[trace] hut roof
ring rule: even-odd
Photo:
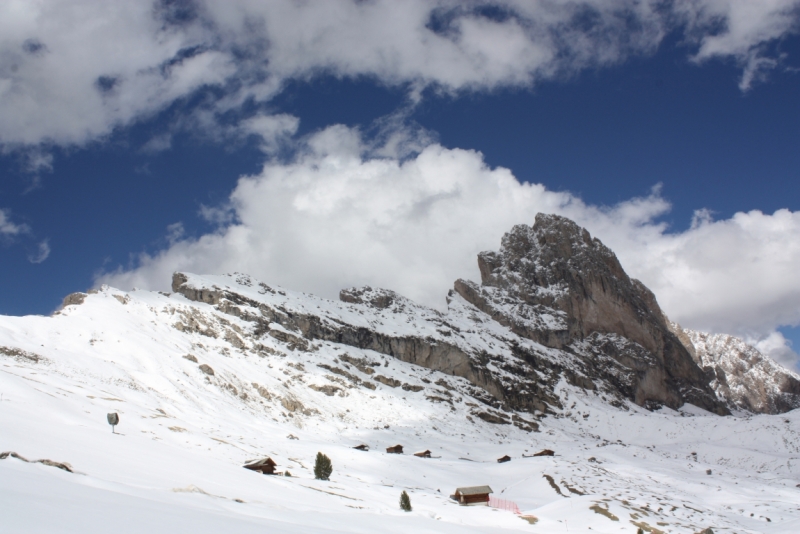
[[[456,491],[457,494],[466,495],[473,495],[486,494],[493,493],[493,491],[487,484],[482,486],[464,487],[457,488]]]
[[[255,468],[267,466],[271,466],[273,467],[277,465],[271,458],[267,457],[262,459],[250,461],[251,462],[246,463],[244,467],[251,468]]]
[[[267,457],[262,459],[256,460],[251,461],[242,467],[250,470],[264,474],[274,474],[276,464],[271,458]]]
[[[426,450],[422,451],[414,453],[414,456],[421,457],[431,457],[431,451],[429,450]]]

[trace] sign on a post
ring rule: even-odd
[[[108,423],[112,426],[112,433],[114,433],[114,428],[119,422],[119,415],[116,413],[108,413],[107,416]]]

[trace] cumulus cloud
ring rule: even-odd
[[[8,0],[0,4],[0,144],[12,147],[84,144],[176,104],[178,109],[200,91],[207,91],[187,114],[203,109],[211,120],[184,123],[216,129],[219,117],[250,102],[268,102],[291,79],[308,79],[321,73],[344,77],[368,76],[384,84],[409,85],[418,96],[420,88],[432,85],[444,91],[487,90],[502,86],[528,87],[541,80],[624,61],[629,56],[654,52],[667,32],[684,32],[696,61],[732,57],[743,67],[742,86],[745,90],[780,62],[764,47],[797,28],[797,0],[677,0],[666,4],[660,0],[554,0],[540,3],[521,0],[470,1],[440,0],[375,1],[335,0],[319,2],[228,0],[136,0],[116,3],[99,0]],[[169,137],[155,138],[146,149],[155,150],[168,146]],[[275,123],[249,127],[288,127]]]
[[[796,371],[800,370],[798,363],[800,359],[797,353],[793,350],[791,341],[787,340],[780,331],[774,331],[766,336],[758,338],[746,337],[746,341],[762,353],[767,355],[785,367]]]
[[[648,255],[637,258],[633,256],[628,260],[629,268],[656,290],[663,306],[682,321],[702,330],[720,331],[725,329],[739,332],[766,333],[779,324],[800,324],[800,278],[795,273],[800,262],[800,213],[783,209],[771,214],[754,211],[736,214],[730,219],[718,221],[702,219],[688,231],[675,234],[663,234],[648,243],[639,238],[634,242],[648,250]]]
[[[142,254],[134,268],[105,273],[97,281],[124,288],[167,289],[175,269],[199,273],[246,272],[271,283],[336,299],[339,289],[357,284],[391,288],[419,302],[442,308],[445,294],[457,277],[479,279],[475,257],[479,251],[498,249],[501,236],[515,224],[532,223],[537,212],[556,213],[572,218],[614,249],[627,271],[653,289],[667,315],[687,327],[765,339],[779,326],[800,324],[800,278],[795,274],[800,261],[800,213],[787,211],[738,213],[730,219],[715,221],[701,211],[688,231],[674,233],[658,218],[671,208],[656,188],[646,197],[630,199],[610,207],[589,205],[568,193],[550,191],[540,184],[520,183],[508,169],[487,167],[480,153],[430,144],[412,158],[366,156],[375,150],[363,141],[358,131],[337,125],[310,136],[294,162],[268,162],[258,175],[242,177],[224,207],[203,210],[205,219],[219,222],[217,230],[194,240],[171,236],[169,247],[154,255]]]

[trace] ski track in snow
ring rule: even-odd
[[[649,412],[631,404],[616,409],[596,394],[562,383],[557,388],[565,409],[539,421],[540,433],[468,419],[471,406],[482,403],[468,395],[467,381],[349,346],[315,340],[311,351],[292,350],[270,335],[259,338],[260,350],[248,343],[251,324],[179,295],[105,288],[53,317],[0,317],[0,452],[13,451],[30,460],[45,458],[70,464],[75,473],[10,457],[0,461],[0,532],[221,532],[331,532],[635,532],[638,525],[647,531],[693,533],[710,526],[716,532],[800,533],[800,410],[774,416],[718,417],[693,406]],[[368,325],[369,317],[350,305],[283,290],[261,293],[254,285],[253,296],[295,306]],[[489,484],[498,498],[514,501],[525,514],[539,518],[534,525],[509,512],[486,507],[461,507],[449,499],[456,487]],[[247,460],[270,456],[293,477],[265,476],[241,468]],[[312,467],[318,450],[331,457],[334,470],[330,482],[314,481]],[[418,327],[388,314],[369,325],[399,335]],[[377,374],[425,389],[413,391],[374,382]],[[372,363],[371,376],[340,359],[343,354]],[[414,511],[402,513],[398,504],[401,491],[408,491]],[[105,420],[109,411],[121,414],[115,435]],[[386,446],[403,444],[405,455],[385,454]],[[553,457],[522,457],[546,448],[556,451]],[[435,458],[416,458],[411,453],[429,448]],[[193,321],[195,328],[182,331],[174,326]],[[368,453],[352,449],[361,442],[370,446]],[[206,375],[198,365],[210,365],[215,375]],[[421,308],[412,312],[435,316],[438,312]],[[500,464],[495,460],[507,453],[513,460]],[[375,383],[374,391],[357,383]],[[331,369],[345,370],[354,380]]]

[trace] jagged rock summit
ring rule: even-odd
[[[613,252],[585,230],[567,218],[539,213],[533,226],[517,225],[503,237],[500,252],[482,252],[477,258],[483,284],[460,280],[455,283],[455,290],[466,300],[520,336],[577,355],[583,372],[591,377],[604,377],[616,386],[620,393],[641,405],[660,403],[674,408],[687,401],[719,414],[728,413],[708,385],[708,379],[686,349],[671,331],[653,293],[637,280],[628,277]],[[607,357],[619,364],[609,367]]]
[[[503,238],[501,250],[478,255],[483,285],[459,279],[448,296],[448,310],[444,313],[421,306],[389,290],[366,288],[343,289],[338,303],[272,288],[242,275],[208,278],[176,272],[172,289],[192,300],[213,305],[218,311],[241,318],[254,325],[243,344],[255,343],[265,334],[305,351],[317,341],[333,342],[375,352],[465,379],[474,386],[468,393],[495,410],[475,409],[474,415],[488,421],[535,427],[531,420],[520,421],[520,413],[543,414],[562,407],[555,389],[561,381],[609,397],[611,402],[623,407],[625,398],[650,409],[665,405],[676,409],[686,401],[718,414],[730,413],[717,399],[706,376],[668,327],[652,293],[639,282],[628,277],[611,251],[586,231],[564,217],[539,214],[533,227],[518,225]]]
[[[500,252],[482,252],[477,258],[483,287],[460,280],[456,282],[456,290],[475,305],[523,336],[557,348],[568,346],[574,340],[589,337],[596,332],[621,335],[654,353],[663,352],[667,341],[664,336],[668,329],[654,295],[640,282],[627,276],[613,252],[586,231],[570,220],[556,215],[537,214],[534,226],[518,225],[503,237]]]

